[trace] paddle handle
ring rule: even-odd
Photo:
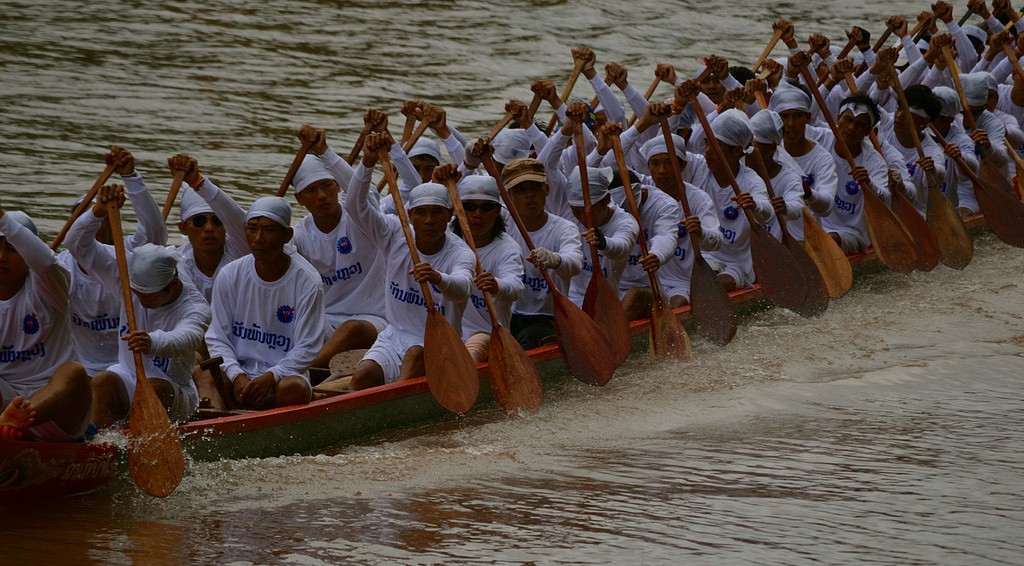
[[[133,295],[130,288],[129,276],[123,231],[117,200],[112,200],[107,203],[107,211],[119,274],[119,283],[126,315],[126,323],[129,334],[137,331],[136,315],[134,309]],[[137,351],[133,351],[137,380],[137,384],[146,380],[146,375],[141,353]]]
[[[113,173],[115,168],[115,164],[109,163],[100,174],[81,202],[74,210],[50,246],[51,250],[56,250],[64,240],[71,227],[78,218],[88,209],[99,190],[106,182]]]
[[[504,116],[491,130],[488,134],[488,138],[493,140],[512,120],[513,116],[512,112],[507,112]]]
[[[162,209],[163,220],[166,221],[169,216],[170,212],[174,205],[177,195],[184,180],[185,175],[185,171],[176,171],[173,176],[172,183],[169,189],[167,198]]]
[[[640,232],[637,239],[642,257],[648,256],[649,251],[644,233],[638,206],[632,192],[632,184],[629,179],[629,172],[619,136],[611,136],[612,148],[623,186],[625,196],[630,212],[640,227]],[[652,292],[653,299],[656,304],[662,304],[663,300],[658,279],[654,271],[647,271]]]
[[[844,140],[840,135],[835,120],[829,111],[821,94],[817,88],[809,88],[812,94],[832,132],[835,139],[836,146],[847,161],[852,170],[857,165],[849,149]],[[800,69],[800,73],[808,85],[814,85],[814,80],[807,65],[802,65]]]
[[[908,126],[919,160],[925,157],[921,142],[920,137],[917,131],[904,90],[897,77],[892,82],[892,87],[896,90],[898,97],[898,101],[903,111],[905,119],[910,122]],[[891,72],[895,75],[895,69],[890,65]]]
[[[533,97],[529,106],[529,115],[531,119],[534,117],[540,106],[542,100],[539,94],[534,93]],[[525,129],[526,125],[521,125]]]
[[[574,126],[573,130],[574,148],[576,152],[583,196],[584,220],[588,230],[595,229],[590,195],[589,178],[587,170],[586,158],[582,128],[583,124],[577,122]],[[588,247],[590,247],[593,268],[595,272],[599,269],[599,253],[596,245],[592,244]]]
[[[560,98],[565,103],[570,95],[581,72],[584,64],[584,60],[577,60],[567,82],[565,89],[564,89]],[[545,130],[545,134],[550,136],[557,120],[557,108],[551,118]]]
[[[887,25],[887,29],[885,31],[873,46],[872,50],[877,53],[884,45],[887,40],[893,32],[893,27]]]
[[[415,125],[416,119],[413,114],[408,114],[410,115],[406,115],[406,120],[403,127],[403,131],[401,139],[400,144],[404,146],[405,142],[409,139],[412,134]]]
[[[755,73],[758,71],[772,51],[777,43],[781,39],[783,32],[782,28],[774,31],[774,33],[754,65],[752,69]]]
[[[959,69],[950,49],[948,46],[942,46],[942,54],[947,66],[963,107],[964,121],[970,129],[974,129],[976,125],[974,117],[969,105],[961,82]]]
[[[958,24],[959,26],[963,26],[964,24],[974,13],[972,9],[968,7],[968,8],[961,18],[959,19]]]
[[[369,133],[369,128],[364,128],[358,137],[350,153],[346,160],[349,165],[353,165],[361,152],[366,138]]]
[[[402,201],[394,168],[386,149],[382,148],[378,150],[378,159],[381,163],[387,185],[393,200],[407,244],[414,265],[420,263],[420,258],[413,233]],[[424,296],[427,310],[431,313],[437,311],[428,285],[425,281],[420,283],[421,291]]]
[[[963,173],[968,177],[974,186],[982,185],[982,181],[980,179],[963,160],[962,157],[954,157],[954,160]],[[936,139],[944,148],[948,143],[944,137],[933,124],[929,124],[929,128]]]
[[[661,79],[659,76],[656,76],[645,93],[644,98],[649,101],[657,87],[660,83]],[[629,120],[627,124],[627,128],[631,126],[636,122],[640,115],[634,114]]]
[[[669,125],[667,116],[662,116],[660,122],[661,128],[673,171],[673,181],[676,186],[677,196],[683,208],[685,217],[693,216],[691,211],[686,194],[685,183],[682,178],[682,173],[676,157],[674,140],[672,138],[671,129]],[[693,234],[688,231],[691,241],[691,245],[695,258],[698,259],[702,257],[702,253],[700,249],[700,240]]]
[[[444,182],[453,204],[457,220],[462,230],[464,240],[473,252],[475,260],[475,268],[478,275],[484,272],[466,214],[461,202],[455,180],[452,178],[447,178]],[[498,315],[494,306],[493,299],[490,292],[481,289],[488,312],[492,323],[492,327],[497,327],[499,323]]]
[[[312,142],[303,141],[292,162],[281,184],[276,193],[276,197],[283,197],[286,193],[291,182],[298,169],[301,165],[304,158],[312,146]]]
[[[775,195],[770,176],[765,162],[759,149],[755,146],[751,154],[754,167],[757,173],[765,183],[766,189],[770,199],[774,199]],[[787,221],[784,215],[776,215],[779,221],[780,228],[784,241],[790,237],[787,226]]]
[[[1019,58],[1015,50],[1009,44],[1005,44],[1003,47],[1004,52],[1012,64],[1014,73],[1017,75],[1018,79],[1024,80],[1024,69],[1019,62]]]

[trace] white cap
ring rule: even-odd
[[[779,113],[789,110],[798,110],[809,113],[811,110],[811,101],[810,96],[798,88],[794,87],[788,88],[781,88],[775,91],[770,100],[769,108]]]
[[[325,180],[334,180],[334,177],[319,158],[313,155],[307,154],[303,160],[292,180],[292,185],[296,194],[318,181]]]
[[[643,144],[640,149],[640,152],[645,161],[649,161],[653,156],[669,153],[663,136],[656,136]],[[674,149],[676,156],[685,162],[687,158],[686,153],[686,142],[680,135],[672,134]]]
[[[176,275],[177,260],[172,251],[167,248],[153,244],[148,243],[134,249],[133,253],[128,259],[128,267],[130,284],[131,288],[141,293],[154,293],[162,290],[168,286]]]
[[[767,144],[778,144],[782,142],[782,133],[783,123],[781,118],[777,112],[769,109],[762,109],[753,116],[750,120],[750,124],[754,141]]]
[[[932,89],[933,94],[942,102],[942,109],[940,115],[948,117],[954,117],[962,112],[962,106],[959,95],[954,89],[944,86],[938,86]]]
[[[994,82],[992,75],[986,72],[981,71],[963,74],[960,77],[963,88],[963,91],[969,105],[973,107],[984,106],[988,99],[988,90],[990,90],[990,82]]]
[[[493,156],[494,160],[504,165],[514,160],[529,157],[532,146],[530,139],[525,130],[519,129],[504,129],[491,142],[494,149]]]
[[[873,126],[878,122],[878,117],[874,110],[867,104],[855,100],[843,102],[839,107],[836,117],[842,114],[847,110],[851,111],[855,118],[866,113],[870,117],[872,125]],[[911,106],[910,111],[916,114],[915,110],[918,110],[923,116],[928,117],[922,111]]]
[[[21,225],[33,233],[33,234],[38,236],[38,230],[33,220],[25,213],[21,211],[5,211],[5,216],[9,217],[12,220]],[[3,232],[0,230],[0,236],[4,236]]]
[[[179,207],[180,222],[185,222],[195,215],[209,213],[214,213],[209,204],[196,192],[186,185],[183,185]]]
[[[458,184],[458,189],[460,200],[472,200],[500,203],[499,191],[495,179],[488,175],[468,175],[461,180]]]
[[[439,164],[441,161],[441,154],[437,142],[431,139],[421,137],[415,143],[408,153],[408,157],[410,158],[421,156],[428,156],[434,158]]]
[[[587,167],[588,185],[590,196],[590,205],[601,201],[609,192],[609,186],[614,173],[610,167],[598,168]],[[566,197],[569,205],[575,207],[584,207],[583,191],[579,168],[575,168],[567,180]]]
[[[406,209],[411,210],[418,207],[434,205],[443,207],[451,210],[453,207],[447,188],[443,185],[431,182],[418,185],[409,192],[408,199],[406,203]]]
[[[717,117],[711,124],[712,132],[717,140],[727,145],[745,149],[751,144],[753,137],[749,120],[745,113],[737,109],[728,109]]]
[[[291,217],[291,207],[287,200],[280,197],[272,196],[260,198],[252,204],[247,213],[245,218],[246,222],[254,218],[263,217],[270,219],[286,228],[290,227]]]

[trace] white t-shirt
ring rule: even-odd
[[[22,288],[11,298],[0,301],[0,378],[21,394],[26,396],[47,384],[58,366],[74,359],[74,348],[69,328],[69,274],[58,263],[53,253],[45,243],[5,213],[0,220],[0,231],[28,265],[30,272]]]
[[[679,202],[652,185],[644,188],[646,196],[639,205],[639,210],[641,230],[649,252],[657,256],[663,265],[671,260],[676,250],[678,238],[678,226],[684,216]],[[638,241],[630,252],[627,262],[619,281],[620,296],[631,288],[651,286],[649,276],[640,264],[642,255]],[[622,203],[622,209],[628,212],[628,204],[623,203],[624,195],[621,187],[612,192],[614,201]]]
[[[421,286],[410,274],[413,264],[398,216],[383,213],[370,203],[370,171],[360,164],[355,171],[351,188],[346,195],[344,209],[354,223],[377,245],[386,261],[385,276],[384,316],[396,331],[422,339],[427,319],[426,300],[422,293]],[[475,257],[466,243],[448,231],[442,249],[433,255],[420,253],[420,260],[428,263],[442,275],[438,285],[430,284],[431,296],[437,309],[460,334],[463,314],[475,274]]]
[[[690,281],[694,259],[690,237],[682,222],[682,215],[676,226],[674,253],[669,261],[663,264],[657,272],[659,281],[663,287],[667,297],[678,294],[689,298]],[[714,251],[721,246],[722,234],[710,195],[690,183],[685,184],[687,202],[691,214],[700,217],[702,234],[699,245],[703,251]]]
[[[796,157],[786,154],[797,165],[803,186],[810,187],[811,197],[805,200],[811,212],[819,219],[832,211],[837,190],[838,180],[836,163],[830,151],[818,141],[810,152],[802,156]],[[795,222],[788,225],[791,235],[798,240],[803,240],[804,236],[802,222]],[[777,151],[785,152],[785,148],[780,145]],[[828,138],[834,140],[829,134]]]
[[[511,315],[512,303],[523,293],[525,286],[523,279],[523,259],[519,246],[508,233],[502,233],[486,246],[477,248],[481,267],[495,277],[499,291],[491,296],[499,319],[499,323],[508,327]],[[474,285],[463,318],[462,337],[467,339],[477,332],[490,333],[492,326],[490,317],[482,291]]]
[[[871,244],[864,215],[864,188],[850,176],[848,162],[833,151],[839,173],[840,188],[835,197],[835,206],[829,215],[821,219],[822,227],[827,231],[847,234],[854,237],[864,246]],[[887,185],[887,166],[881,155],[877,153],[865,138],[862,142],[860,154],[853,160],[856,164],[866,168],[870,176],[874,192],[887,204],[891,198]]]
[[[707,257],[737,268],[752,280],[754,275],[750,243],[751,236],[750,232],[751,228],[745,213],[732,198],[735,194],[731,185],[721,186],[710,172],[705,178],[705,183],[702,187],[711,197],[723,238],[721,247],[717,250],[707,253]],[[764,224],[774,216],[764,183],[756,173],[742,164],[736,176],[737,185],[753,197],[756,205],[753,215],[758,223]]]
[[[610,204],[611,216],[604,225],[598,227],[605,237],[607,247],[597,252],[599,268],[614,289],[618,290],[620,278],[639,235],[639,227],[636,221],[631,215],[614,204]],[[581,306],[593,272],[592,254],[587,243],[579,236],[584,247],[582,272],[571,280],[568,297],[576,304]],[[574,220],[578,232],[586,231],[586,226]]]
[[[547,220],[539,229],[528,234],[535,246],[547,249],[560,255],[562,261],[557,268],[552,269],[552,280],[559,292],[568,294],[569,280],[581,272],[583,257],[582,245],[576,225],[569,220],[547,212]],[[524,268],[523,281],[526,288],[512,306],[512,312],[528,316],[553,314],[553,301],[550,290],[541,272],[530,261],[523,261]],[[507,217],[506,225],[509,233],[519,244],[522,257],[528,257],[530,252],[516,225]]]
[[[248,254],[224,267],[214,285],[212,308],[213,318],[206,338],[211,357],[223,356],[222,367],[226,376],[233,381],[240,372],[254,378],[271,371],[277,381],[288,376],[300,376],[308,379],[308,369],[325,341],[327,329],[323,303],[323,289],[317,273],[299,254],[289,255],[290,265],[284,275],[276,281],[268,282],[258,277],[253,256]]]

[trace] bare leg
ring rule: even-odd
[[[628,290],[623,297],[622,301],[627,320],[632,321],[651,316],[652,309],[653,295],[651,287],[636,287]]]
[[[279,381],[270,402],[271,406],[276,407],[308,403],[311,399],[312,395],[312,389],[303,377],[293,376],[286,376]]]
[[[376,361],[366,359],[360,362],[357,366],[352,378],[351,385],[354,390],[360,390],[385,384],[384,371]]]
[[[153,378],[148,378],[148,382],[153,389],[169,416],[174,406],[176,395],[172,386],[165,380]]]
[[[472,335],[466,342],[466,346],[474,362],[478,364],[483,361],[486,361],[488,357],[488,349],[490,341],[490,334],[480,332]]]
[[[126,418],[129,412],[130,406],[129,396],[125,386],[120,377],[112,372],[100,372],[94,376],[91,383],[92,395],[92,410],[91,421],[101,428],[109,427],[115,420]]]
[[[73,437],[85,432],[92,400],[90,380],[81,364],[74,362],[68,362],[58,367],[48,384],[33,394],[29,399],[36,410],[36,425],[53,421],[65,432]]]
[[[310,367],[319,368],[329,368],[330,361],[333,356],[341,352],[356,349],[366,349],[372,346],[377,337],[377,330],[371,323],[361,320],[350,320],[339,326],[327,340],[314,360]]]
[[[406,351],[402,361],[399,380],[403,380],[423,376],[425,371],[423,356],[423,346],[413,346]]]
[[[209,401],[209,407],[213,409],[223,411],[227,408],[225,403],[216,387],[212,373],[197,366],[193,371],[192,378],[197,388],[201,400],[205,399]]]

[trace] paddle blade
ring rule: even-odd
[[[981,174],[981,181],[975,183],[975,190],[979,205],[989,227],[1001,240],[1010,245],[1017,247],[1024,247],[1024,206],[1013,194],[1008,180],[1003,177],[997,168],[987,159],[982,161]]]
[[[910,273],[914,268],[917,261],[917,256],[915,243],[900,220],[895,215],[891,209],[870,189],[863,190],[864,198],[864,213],[873,248],[883,263],[892,270],[901,273]]]
[[[916,255],[915,269],[925,272],[933,270],[938,264],[940,260],[940,249],[938,241],[929,224],[920,214],[910,200],[899,191],[895,191],[892,198],[894,212],[903,223],[914,242]]]
[[[817,267],[826,287],[829,297],[833,299],[839,298],[846,294],[852,286],[853,280],[852,266],[840,247],[812,216],[807,208],[802,209],[805,238],[803,244],[805,250]]]
[[[582,382],[592,385],[605,385],[611,378],[618,365],[607,339],[597,323],[561,293],[553,291],[554,323],[562,354],[571,373]]]
[[[755,275],[764,297],[778,306],[796,311],[803,305],[807,295],[807,285],[803,274],[791,252],[779,241],[760,226],[751,226],[751,251]]]
[[[651,328],[651,341],[652,353],[656,358],[665,359],[673,359],[681,361],[693,358],[692,345],[688,335],[670,308],[662,302],[655,300],[652,305]]]
[[[429,390],[437,402],[447,410],[459,414],[467,413],[475,402],[479,391],[479,380],[474,362],[461,338],[445,317],[435,310],[429,310],[428,314],[424,342],[424,363]]]
[[[793,256],[806,281],[807,293],[804,302],[793,311],[804,317],[814,317],[819,316],[827,310],[829,299],[829,292],[822,276],[817,266],[805,250],[803,244],[787,235],[785,245]]]
[[[142,374],[137,382],[135,394],[133,399],[128,431],[131,438],[128,453],[129,470],[134,481],[144,493],[157,497],[166,497],[174,491],[183,477],[185,464],[183,452],[175,428],[171,426],[167,412],[146,378]]]
[[[496,403],[507,414],[512,415],[537,412],[543,401],[543,389],[536,367],[518,342],[504,326],[497,326],[492,333],[488,349],[488,362],[490,366],[492,390]]]
[[[931,187],[929,191],[927,207],[927,222],[935,235],[938,243],[941,262],[945,265],[958,270],[964,269],[970,262],[974,254],[973,242],[967,229],[954,206],[938,189]]]
[[[599,271],[595,271],[591,278],[585,293],[583,311],[593,318],[606,337],[612,349],[617,367],[623,364],[629,356],[632,345],[628,321],[623,307],[617,292],[610,283]],[[590,297],[591,305],[589,311],[587,297]]]
[[[706,339],[715,344],[724,346],[732,340],[737,331],[738,319],[735,308],[726,290],[704,258],[699,253],[694,255],[690,286],[691,314],[698,332]]]

